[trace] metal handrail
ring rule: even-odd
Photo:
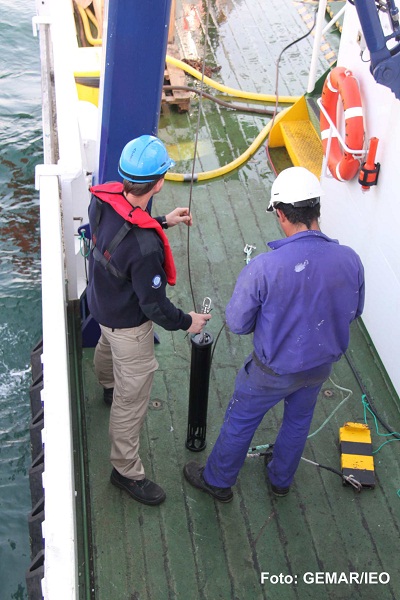
[[[324,34],[335,24],[337,20],[346,10],[347,2],[332,20],[324,27],[325,16],[326,12],[327,0],[320,0],[319,4],[317,17],[316,21],[314,38],[313,49],[310,66],[310,70],[307,88],[307,93],[312,93],[315,87],[316,78],[317,62],[320,51],[321,40]]]
[[[314,90],[316,78],[317,62],[320,51],[320,45],[322,36],[323,24],[324,24],[327,0],[320,0],[319,5],[315,28],[315,33],[312,56],[311,58],[309,78],[308,80],[307,93],[310,93]]]
[[[334,24],[336,27],[336,24],[339,18],[345,13],[347,5],[347,3],[344,4],[344,5],[328,23],[322,31],[322,36],[329,31],[329,30]]]
[[[317,99],[317,104],[327,120],[330,126],[328,140],[326,150],[324,154],[322,166],[321,171],[321,176],[323,175],[332,176],[328,168],[327,167],[333,133],[335,133],[338,140],[343,150],[357,157],[359,154],[359,158],[360,162],[365,153],[364,147],[362,151],[349,148],[345,143],[336,126],[331,119],[325,108],[323,107],[322,102],[322,98]]]
[[[322,98],[317,99],[317,104],[319,105],[320,109],[326,118],[330,126],[330,131],[329,138],[331,138],[333,131],[336,135],[334,136],[337,137],[341,146],[344,150],[350,154],[362,157],[365,153],[365,149],[359,150],[353,149],[348,147],[344,141],[338,130],[336,126],[331,119],[325,108],[323,106],[322,102]]]

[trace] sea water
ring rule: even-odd
[[[42,160],[41,103],[39,41],[32,34],[32,18],[35,14],[35,0],[1,0],[0,105],[0,369],[0,600],[27,599],[25,575],[31,561],[27,516],[32,509],[29,484],[29,469],[32,461],[30,443],[29,424],[32,417],[30,408],[29,389],[31,383],[30,354],[41,335],[40,243],[38,194],[34,187],[34,169]]]

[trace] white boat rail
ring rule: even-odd
[[[315,87],[318,57],[322,51],[320,50],[322,37],[332,28],[340,17],[345,13],[347,4],[346,3],[324,28],[327,3],[327,0],[320,0],[318,7],[318,11],[315,28],[313,48],[311,60],[307,89],[307,93],[312,93]]]
[[[75,489],[73,467],[72,429],[70,403],[70,390],[67,339],[66,294],[61,209],[59,193],[59,177],[39,166],[36,178],[40,193],[41,264],[42,276],[43,352],[43,389],[41,394],[44,410],[44,428],[42,436],[45,452],[45,462],[43,476],[43,486],[45,498],[45,518],[42,525],[45,555],[44,564],[44,578],[42,582],[42,592],[45,600],[73,600],[77,598],[78,582],[76,546]]]
[[[85,283],[84,260],[79,252],[78,227],[87,221],[87,208],[89,201],[85,151],[79,116],[80,108],[74,76],[74,59],[78,50],[70,0],[36,0],[37,15],[33,20],[34,35],[39,29],[42,88],[42,111],[44,150],[44,164],[36,167],[36,184],[40,197],[41,266],[42,271],[43,387],[41,394],[44,411],[44,428],[41,433],[44,449],[43,482],[45,513],[42,529],[44,544],[44,576],[41,583],[44,600],[76,600],[79,595],[78,561],[76,537],[76,485],[74,479],[74,469],[67,313],[67,303],[80,297]]]

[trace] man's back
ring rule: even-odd
[[[340,245],[317,230],[307,230],[269,244],[274,251],[259,255],[240,274],[233,296],[227,308],[227,322],[234,333],[248,333],[254,330],[254,345],[257,356],[276,373],[283,374],[307,370],[316,366],[338,360],[349,344],[349,324],[361,314],[364,301],[364,284],[363,269],[360,259],[352,249]]]

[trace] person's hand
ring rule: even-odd
[[[184,223],[188,226],[192,226],[192,216],[187,207],[177,207],[170,213],[165,217],[168,227],[171,227],[177,224]]]
[[[196,313],[192,311],[188,313],[192,318],[192,323],[190,327],[187,331],[190,333],[192,333],[196,334],[201,332],[203,328],[206,324],[209,319],[211,319],[211,314]]]

